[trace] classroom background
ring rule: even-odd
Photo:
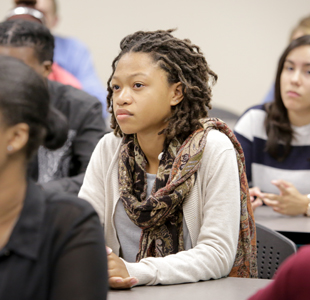
[[[251,105],[261,102],[273,82],[278,59],[288,42],[291,29],[302,17],[310,14],[310,0],[238,0],[234,1],[228,0],[215,1],[205,0],[159,0],[153,1],[143,0],[117,0],[113,1],[93,0],[84,1],[80,0],[58,0],[60,22],[54,33],[78,38],[89,47],[99,76],[105,86],[111,71],[111,64],[119,49],[120,40],[125,36],[138,30],[151,30],[177,28],[175,35],[180,38],[190,38],[192,42],[201,47],[211,67],[219,76],[218,82],[213,91],[213,105],[240,114]],[[4,20],[7,13],[13,6],[13,0],[1,0],[0,20]]]

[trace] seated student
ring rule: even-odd
[[[72,74],[79,80],[82,85],[83,90],[99,99],[102,104],[104,119],[109,115],[106,109],[106,100],[107,92],[100,79],[96,71],[91,54],[86,45],[76,38],[56,34],[55,36],[55,44],[54,61],[59,65]],[[44,13],[46,21],[46,25],[52,32],[58,24],[60,19],[57,2],[56,0],[37,0],[36,8]],[[70,19],[70,15],[62,17]]]
[[[93,208],[87,202],[67,193],[51,192],[44,191],[31,180],[26,177],[27,162],[42,143],[49,149],[55,149],[63,144],[66,140],[66,118],[49,105],[49,93],[44,80],[29,67],[15,58],[0,56],[0,213],[0,300],[7,300],[48,300],[106,299],[108,281],[104,239],[99,219]]]
[[[310,33],[310,16],[305,16],[307,17],[302,18],[299,22],[293,29],[290,35],[290,37],[289,42],[290,42],[295,39],[304,35],[309,35]],[[274,100],[275,90],[275,88],[274,83],[263,100],[262,104],[263,103],[267,103],[270,102]]]
[[[61,190],[77,194],[83,181],[85,171],[94,148],[99,140],[105,134],[105,125],[102,116],[102,108],[100,103],[97,99],[82,91],[67,85],[63,85],[57,82],[47,80],[52,105],[58,109],[67,117],[69,124],[69,131],[67,140],[63,147],[54,151],[50,151],[44,147],[40,147],[37,156],[32,162],[30,169],[31,176],[41,184],[45,189],[54,190]],[[44,26],[34,22],[22,20],[13,20],[0,23],[0,54],[12,56],[22,60],[44,77],[48,77],[52,63],[54,40],[48,29]]]
[[[256,294],[249,298],[249,300],[309,300],[310,288],[309,282],[310,272],[310,246],[303,246],[298,250],[297,254],[291,255],[280,267],[274,277],[272,282],[266,287],[258,291]]]
[[[199,48],[188,40],[176,39],[169,31],[137,32],[124,38],[121,43],[121,53],[113,60],[113,71],[108,83],[108,106],[112,114],[111,121],[114,132],[107,134],[98,144],[92,156],[79,196],[93,204],[104,225],[107,244],[114,252],[108,254],[109,282],[113,288],[126,288],[138,283],[151,285],[193,282],[226,276],[257,277],[255,227],[250,203],[241,147],[228,127],[218,119],[206,119],[211,98],[211,82],[216,81],[217,76],[209,67]]]
[[[80,41],[74,38],[55,35],[55,43],[54,60],[57,64],[57,65],[71,73],[82,85],[82,89],[99,99],[102,104],[103,110],[103,117],[106,118],[108,114],[106,110],[106,100],[107,92],[96,73],[90,53],[86,46]],[[29,6],[38,10],[43,13],[46,26],[52,31],[57,25],[59,21],[57,0],[14,0],[15,5]],[[10,11],[10,15],[13,16],[19,12],[14,9]],[[38,14],[38,11],[34,13],[36,18]]]
[[[13,9],[8,13],[7,20],[22,19],[38,22],[44,25],[46,24],[46,20],[43,13],[35,9],[36,0],[15,0],[16,8]],[[78,79],[66,70],[60,66],[55,62],[53,62],[50,73],[48,76],[48,79],[60,82],[64,84],[68,84],[80,89],[82,88],[82,86]]]
[[[253,203],[254,207],[261,205],[261,199],[279,213],[290,215],[306,214],[310,217],[310,188],[309,184],[310,168],[310,48],[310,34],[292,41],[283,53],[279,61],[275,83],[275,101],[267,104],[253,107],[246,111],[235,126],[235,134],[242,146],[245,155],[248,181],[256,188],[249,189],[252,197],[258,197]]]

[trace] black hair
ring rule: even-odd
[[[54,48],[54,38],[47,27],[37,22],[34,22],[21,19],[17,19],[13,20],[10,20],[0,23],[0,46],[19,47],[29,47],[34,48],[38,60],[41,64],[45,61],[49,61],[53,62]]]
[[[107,101],[109,110],[112,114],[111,119],[111,127],[116,135],[122,136],[123,135],[114,115],[112,103],[113,91],[110,84],[116,68],[117,63],[124,54],[131,52],[149,53],[154,61],[167,73],[167,79],[170,84],[181,82],[184,96],[183,100],[177,105],[172,107],[172,115],[169,119],[168,127],[158,133],[166,135],[165,148],[172,138],[177,137],[180,141],[184,141],[191,133],[202,126],[199,120],[208,116],[208,108],[211,109],[211,83],[215,83],[217,79],[217,75],[210,69],[199,47],[193,44],[188,39],[180,40],[172,35],[173,30],[159,30],[150,32],[139,31],[124,38],[120,44],[121,51],[112,64],[112,73],[108,81],[108,92]]]
[[[290,43],[284,51],[279,60],[276,74],[275,87],[274,102],[265,104],[267,115],[265,121],[265,126],[268,138],[266,145],[266,151],[275,159],[279,161],[283,161],[289,154],[291,149],[291,143],[294,136],[294,132],[290,123],[288,115],[288,111],[284,105],[281,94],[281,85],[280,87],[281,75],[283,70],[284,64],[288,55],[292,50],[301,46],[308,45],[310,46],[310,35],[306,35],[294,40]]]
[[[19,60],[12,57],[0,56],[0,113],[6,126],[13,126],[19,123],[26,123],[29,127],[29,138],[25,149],[27,159],[30,159],[41,144],[52,150],[61,147],[67,139],[68,126],[66,117],[61,113],[50,105],[49,93],[46,81],[31,68]]]

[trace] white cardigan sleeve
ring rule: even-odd
[[[193,248],[189,250],[181,252],[161,258],[155,258],[151,257],[143,259],[138,263],[131,263],[125,262],[128,271],[130,275],[139,279],[139,285],[144,284],[150,285],[163,284],[173,284],[220,278],[228,275],[233,265],[236,253],[238,240],[240,217],[240,186],[236,156],[233,146],[229,139],[223,134],[213,129],[208,135],[207,145],[203,157],[202,164],[200,168],[196,183],[193,189],[197,188],[202,192],[196,193],[191,193],[186,201],[201,201],[202,219],[196,243],[192,239],[193,244]],[[194,226],[198,226],[199,220],[191,219],[186,220],[189,229]]]

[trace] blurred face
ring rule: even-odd
[[[37,0],[37,4],[36,4],[35,8],[39,10],[44,14],[46,22],[46,26],[51,30],[52,29],[56,26],[58,21],[58,17],[55,11],[55,8],[52,0]]]
[[[48,76],[51,70],[51,68],[52,62],[48,61],[46,61],[42,63],[40,63],[36,56],[34,48],[30,47],[18,47],[0,46],[0,55],[4,55],[14,57],[22,61],[26,64],[32,68],[39,74],[44,77]]]
[[[7,126],[5,126],[2,115],[1,111],[0,114],[0,141],[1,139],[0,148],[0,174],[1,172],[5,162],[5,158],[7,155],[8,149],[7,151],[8,141],[8,136],[7,132],[8,130]]]
[[[166,72],[159,67],[152,59],[150,55],[145,53],[127,53],[119,60],[111,82],[111,87],[113,91],[113,108],[115,117],[123,133],[128,134],[156,134],[167,126],[167,120],[171,115],[171,106],[176,105],[179,100],[178,89],[179,83],[170,85],[168,84]]]
[[[287,109],[289,114],[291,113],[298,114],[310,114],[310,46],[306,45],[294,49],[287,55],[281,75],[280,80],[280,86],[281,94],[284,105]]]

